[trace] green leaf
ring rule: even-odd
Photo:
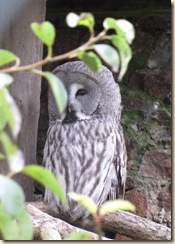
[[[69,27],[73,28],[79,25],[79,26],[83,26],[87,27],[91,32],[93,30],[95,23],[94,16],[90,13],[82,13],[79,15],[76,14],[72,12],[70,13],[66,16],[66,22]]]
[[[95,46],[94,44],[94,49],[101,58],[111,67],[113,72],[118,72],[119,68],[119,60],[120,62],[118,52],[112,47],[106,44],[96,44]]]
[[[8,162],[10,169],[12,172],[16,172],[21,171],[25,164],[24,160],[24,157],[22,153],[18,148],[11,140],[8,135],[4,132],[1,132],[0,135],[0,140],[3,146]]]
[[[3,211],[1,206],[0,211],[0,233],[2,234],[3,240],[17,240],[18,236],[18,226],[16,221],[13,217],[12,219],[11,216]]]
[[[24,167],[22,171],[21,172],[31,177],[35,180],[37,181],[49,189],[58,196],[60,200],[64,203],[66,203],[66,197],[64,192],[58,181],[51,171],[50,171],[45,168],[41,166],[35,165],[31,165]]]
[[[103,27],[107,30],[112,29],[116,29],[117,27],[116,23],[116,19],[108,17],[104,19],[103,23]]]
[[[130,61],[132,56],[132,52],[130,47],[126,41],[125,39],[120,36],[116,35],[111,35],[111,40],[114,46],[118,49],[120,57],[121,65],[118,79],[120,82],[126,72],[128,67],[129,61]]]
[[[101,207],[99,211],[99,214],[102,216],[106,215],[106,214],[120,210],[133,211],[135,210],[135,206],[133,204],[126,200],[122,200],[118,199],[119,200],[113,200],[105,202]]]
[[[8,90],[5,88],[1,89],[0,90],[0,115],[1,113],[0,122],[0,129],[3,130],[7,123],[8,123],[11,129],[11,131],[13,131],[14,125],[14,119],[10,105],[7,100],[8,100],[8,96],[10,96]]]
[[[91,31],[93,30],[95,23],[94,16],[90,13],[81,13],[79,17],[79,19],[77,25],[85,26],[86,27]]]
[[[1,94],[0,96],[0,132],[4,129],[7,123],[7,114],[6,110],[1,101]]]
[[[0,131],[2,131],[5,127],[8,122],[9,125],[11,130],[14,137],[16,137],[18,134],[20,129],[21,123],[21,119],[19,111],[13,99],[9,93],[6,87],[10,85],[12,83],[13,79],[10,75],[6,74],[0,74]]]
[[[0,153],[0,160],[3,160],[5,158],[4,154]]]
[[[105,18],[103,25],[106,30],[113,29],[115,30],[118,35],[125,38],[130,45],[135,37],[135,30],[132,24],[128,21],[124,19],[115,20],[114,18]]]
[[[71,234],[67,237],[65,238],[63,239],[65,240],[90,240],[91,238],[90,234],[83,232],[76,232]]]
[[[101,65],[101,61],[98,57],[94,52],[84,52],[82,51],[77,53],[77,57],[85,63],[91,70],[95,72],[99,72],[102,64]]]
[[[19,185],[13,180],[8,178],[8,177],[1,175],[0,176],[0,202],[5,212],[12,216],[13,217],[15,217],[19,215],[23,208],[24,200],[24,194],[22,189],[20,185]]]
[[[11,62],[16,60],[17,56],[13,53],[7,50],[1,49],[0,50],[0,66],[1,66],[11,63]]]
[[[52,46],[54,42],[56,33],[55,28],[50,22],[46,21],[41,24],[35,22],[31,24],[31,28],[34,34],[47,46]]]
[[[29,212],[27,212],[23,209],[20,214],[19,214],[17,218],[18,228],[18,235],[17,240],[32,240],[33,238],[33,226],[32,221],[28,213]]]
[[[98,209],[97,206],[93,200],[89,197],[85,195],[74,193],[76,192],[73,192],[69,193],[69,196],[75,201],[80,203],[86,208],[90,211],[91,214],[96,214]]]
[[[125,38],[125,32],[121,29],[119,27],[116,22],[116,19],[110,18],[105,18],[103,22],[103,27],[107,30],[114,29],[118,35],[119,35]]]
[[[3,211],[2,205],[0,205],[0,231],[2,235],[4,240],[32,240],[33,236],[33,231],[32,222],[28,213],[23,209],[17,218],[13,218],[9,215]]]
[[[72,12],[70,13],[66,16],[66,22],[69,27],[73,28],[77,26],[78,22],[80,17],[76,14]]]
[[[15,138],[16,138],[19,133],[21,126],[22,121],[20,113],[18,108],[14,100],[7,89],[7,88],[3,87],[5,88],[0,89],[0,112],[4,117],[2,118],[4,119],[0,118],[0,129],[2,129],[5,124],[8,123],[10,127],[12,133]],[[1,125],[1,119],[3,120],[3,123]]]
[[[43,75],[48,81],[52,91],[55,98],[56,103],[60,113],[63,113],[67,105],[67,102],[68,98],[66,90],[64,85],[60,79],[55,75],[50,72],[43,72]]]
[[[8,87],[13,81],[13,77],[7,74],[0,73],[0,89],[5,88],[3,87]]]
[[[0,140],[6,153],[6,154],[11,155],[16,154],[16,153],[18,150],[16,146],[14,145],[9,137],[5,132],[1,132],[0,136]]]
[[[124,19],[118,19],[120,20],[116,20],[116,23],[119,28],[124,32],[125,32],[125,36],[128,43],[131,44],[133,40],[135,37],[135,30],[132,24],[128,21]]]

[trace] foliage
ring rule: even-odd
[[[25,166],[25,163],[22,151],[17,147],[17,140],[20,130],[22,121],[20,112],[14,100],[7,89],[13,82],[13,77],[9,74],[13,72],[28,71],[41,75],[47,79],[55,97],[58,108],[61,113],[65,110],[67,102],[67,94],[63,83],[53,74],[49,72],[44,72],[36,68],[48,63],[63,60],[67,58],[77,58],[81,60],[91,69],[95,72],[99,72],[102,63],[101,59],[115,72],[119,72],[119,81],[121,80],[126,71],[132,55],[130,47],[135,35],[134,29],[131,23],[126,20],[116,20],[112,18],[106,18],[103,23],[104,29],[101,33],[95,36],[94,31],[95,20],[92,14],[88,13],[83,13],[79,15],[71,13],[65,18],[69,27],[83,26],[89,29],[90,37],[88,41],[76,49],[62,55],[52,57],[52,50],[55,39],[55,28],[50,22],[46,21],[42,23],[32,23],[31,28],[33,32],[40,41],[47,46],[48,50],[47,56],[42,60],[35,63],[23,66],[20,65],[20,58],[8,50],[0,49],[0,137],[0,141],[4,149],[4,153],[0,153],[0,160],[6,159],[10,170],[7,176],[0,174],[0,232],[4,240],[29,240],[33,239],[33,230],[30,218],[24,207],[25,198],[24,193],[20,185],[10,178],[15,174],[22,173],[31,177],[50,189],[65,203],[66,201],[66,196],[54,175],[46,169],[40,166],[35,165]],[[99,211],[100,216],[119,209],[128,209],[133,207],[126,202],[110,202],[103,204]],[[71,196],[77,201],[80,201],[96,218],[98,209],[94,202],[86,196],[79,196],[75,194]],[[67,239],[89,239],[86,235],[79,233],[78,238],[75,234]],[[108,44],[96,44],[105,40],[111,42],[112,46]],[[108,31],[113,29],[116,34],[108,35]],[[10,128],[10,135],[6,133],[6,128]],[[8,67],[1,67],[8,64]]]
[[[99,238],[100,241],[102,238],[102,227],[101,229],[102,221],[103,217],[108,214],[116,211],[121,210],[133,211],[135,210],[135,206],[128,201],[119,199],[115,200],[111,200],[107,201],[100,206],[100,208],[98,208],[98,207],[94,201],[89,197],[85,195],[79,194],[73,192],[69,194],[71,198],[75,201],[80,203],[81,204],[86,208],[87,208],[92,215],[96,224],[96,228],[98,232]]]
[[[90,234],[83,232],[75,232],[71,234],[67,237],[65,238],[63,239],[67,241],[70,240],[90,240]]]

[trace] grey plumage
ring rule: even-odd
[[[121,118],[121,97],[119,87],[115,82],[111,72],[106,67],[102,66],[100,73],[93,73],[83,62],[75,61],[61,65],[53,71],[63,82],[68,92],[68,108],[61,116],[58,112],[51,92],[49,90],[49,98],[48,102],[49,114],[49,128],[45,145],[43,162],[45,167],[53,171],[68,196],[68,203],[65,207],[47,188],[45,192],[45,199],[51,206],[54,210],[62,212],[64,215],[69,217],[72,221],[88,215],[88,211],[79,204],[69,198],[69,192],[76,192],[90,196],[99,206],[108,199],[123,198],[125,189],[126,169],[126,162],[127,158],[123,132],[120,122]]]

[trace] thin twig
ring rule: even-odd
[[[107,30],[104,30],[95,37],[90,37],[88,41],[81,46],[71,51],[64,54],[55,56],[56,57],[51,57],[52,51],[50,47],[48,49],[48,54],[44,59],[32,64],[21,66],[17,66],[20,64],[20,60],[18,57],[17,61],[18,60],[14,66],[3,69],[0,70],[0,73],[9,73],[25,71],[31,71],[38,67],[42,66],[48,63],[59,61],[69,58],[69,59],[73,58],[77,56],[77,52],[82,51],[92,50],[93,48],[93,44],[97,42],[105,39],[106,31]]]

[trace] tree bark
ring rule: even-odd
[[[26,203],[25,208],[28,212],[30,216],[32,219],[34,230],[34,240],[60,240],[70,235],[71,233],[76,232],[85,232],[89,234],[90,236],[90,240],[98,240],[98,235],[88,231],[81,229],[69,224],[66,222],[58,218],[52,217],[52,216],[40,210],[39,209],[39,208],[44,209],[44,211],[48,208],[42,204],[40,205],[33,203]],[[110,240],[110,239],[103,237],[103,240]],[[38,206],[36,208],[35,204],[36,205]]]
[[[114,231],[119,234],[124,235],[138,241],[159,240],[171,240],[171,229],[163,225],[154,222],[136,215],[125,211],[117,211],[116,213],[108,214],[110,215],[104,217],[103,223],[103,227],[105,230],[113,232]]]
[[[171,229],[163,225],[159,224],[131,213],[124,211],[118,211],[114,213],[104,216],[102,225],[103,231],[106,231],[123,235],[131,238],[134,240],[140,241],[157,240],[161,241],[166,240],[171,240]],[[80,230],[61,220],[55,218],[64,218],[60,215],[51,210],[47,204],[43,202],[31,202],[26,204],[26,209],[30,214],[34,222],[36,222],[36,219],[41,218],[38,221],[42,226],[42,222],[48,221],[52,221],[53,226],[57,229],[62,237],[64,237],[74,231],[78,231]],[[44,220],[38,215],[32,212],[35,207],[36,213],[40,210],[43,215],[48,215]],[[74,225],[78,226],[82,226],[82,221],[75,221]],[[87,227],[88,230],[93,231],[95,228],[89,225]],[[64,220],[69,221],[65,219],[65,217]],[[94,236],[91,237],[95,238]],[[82,227],[85,228],[85,226]],[[36,231],[37,234],[37,230]]]

